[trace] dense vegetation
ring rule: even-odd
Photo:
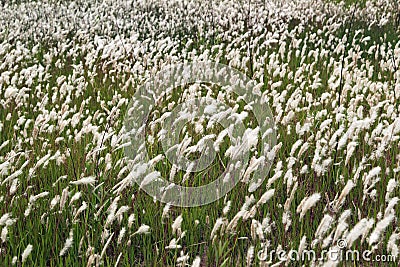
[[[372,255],[399,255],[399,230],[400,112],[400,45],[399,34],[400,12],[397,1],[372,0],[339,2],[297,0],[261,1],[162,1],[5,1],[0,6],[0,199],[0,265],[35,266],[176,266],[311,265],[313,260],[293,261],[276,257],[261,261],[257,253],[263,249],[281,251],[314,249],[318,253],[324,250],[338,251],[337,240],[345,240],[348,248],[373,251]],[[271,170],[261,186],[251,193],[247,181],[241,182],[223,198],[205,206],[185,208],[173,206],[157,201],[140,189],[129,174],[128,158],[124,152],[124,117],[130,100],[140,86],[165,66],[173,63],[212,60],[239,70],[254,80],[271,109],[275,120],[277,138]],[[153,111],[154,123],[168,109],[188,99],[182,95],[203,94],[218,98],[222,88],[215,85],[204,84],[179,87]],[[220,157],[205,171],[186,176],[184,171],[176,171],[173,181],[187,185],[202,185],[214,180],[224,169],[227,157]],[[193,120],[186,129],[194,145],[206,134],[222,132],[218,127],[210,130]],[[156,127],[148,132],[147,150],[153,158],[163,153]],[[343,264],[381,266],[378,262],[335,262],[326,258],[312,263],[330,266]],[[163,176],[169,176],[174,168],[165,158],[159,158],[155,167]],[[238,114],[245,110],[240,101],[227,94],[220,97],[233,107],[238,104]],[[250,111],[245,123],[250,130],[257,126]],[[224,138],[220,149],[225,152],[230,148],[230,139]],[[388,266],[398,266],[398,261],[384,263]]]

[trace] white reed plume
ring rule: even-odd
[[[114,232],[113,232],[108,239],[102,250],[100,255],[100,259],[102,259],[106,251],[106,250],[110,243],[114,235]]]
[[[127,212],[128,210],[129,212],[130,207],[128,206],[121,206],[115,214],[115,216],[120,224],[123,218],[123,214]]]
[[[333,243],[334,242],[339,239],[342,235],[347,229],[348,227],[348,223],[345,221],[350,217],[351,213],[351,210],[347,209],[349,210],[345,210],[341,215],[338,220],[338,224],[335,231],[333,239]]]
[[[226,215],[227,215],[230,209],[231,205],[231,201],[230,200],[228,201],[227,202],[224,208],[223,209],[223,214]]]
[[[325,214],[318,227],[316,231],[315,236],[318,239],[322,239],[325,233],[331,228],[334,221],[334,218],[328,214]]]
[[[385,201],[388,202],[389,202],[390,198],[390,196],[398,185],[398,182],[393,178],[388,181],[386,193],[385,197]]]
[[[350,248],[353,244],[355,240],[356,240],[366,232],[369,231],[368,226],[369,222],[373,221],[373,219],[367,220],[369,219],[364,218],[358,222],[350,231],[347,235],[346,238],[346,242],[348,247]]]
[[[400,233],[396,232],[394,232],[390,237],[388,242],[387,245],[387,249],[391,254],[392,255],[397,258],[399,255],[400,251],[399,247],[396,243],[399,239],[400,241]]]
[[[392,213],[395,214],[394,207],[397,203],[398,203],[399,199],[398,197],[393,197],[389,202],[385,210],[384,217],[390,216],[388,215]]]
[[[341,206],[342,206],[344,202],[346,197],[354,187],[355,185],[353,181],[352,180],[348,180],[346,185],[343,189],[334,207],[334,210],[337,212]]]
[[[345,165],[347,166],[353,154],[354,153],[357,146],[357,142],[351,142],[347,145],[346,154]]]
[[[23,264],[31,253],[33,248],[34,247],[30,244],[28,244],[28,245],[24,250],[22,254],[22,262]]]
[[[160,219],[164,220],[164,219],[169,217],[169,213],[171,206],[171,205],[172,204],[168,203],[164,206],[162,214],[162,218]]]
[[[263,194],[257,202],[256,205],[258,207],[264,204],[268,201],[274,196],[275,190],[276,189],[271,189],[269,190]]]
[[[119,196],[117,197],[116,197],[108,208],[107,211],[108,215],[106,219],[105,226],[106,227],[112,224],[116,217],[115,218],[115,214],[117,210],[118,204],[119,199],[120,201],[120,196]]]
[[[254,219],[253,218],[251,225],[251,236],[253,240],[259,239],[262,241],[265,239],[264,234],[262,224],[258,221]]]
[[[168,246],[165,247],[165,249],[180,249],[182,246],[178,244],[179,238],[178,240],[175,238],[173,238],[170,242]]]
[[[309,210],[320,200],[321,196],[319,193],[315,193],[309,197],[305,197],[298,206],[296,210],[297,213],[300,213],[300,222],[304,216],[308,210]]]
[[[71,207],[71,204],[78,200],[79,200],[82,195],[82,193],[80,192],[76,192],[71,198],[69,204]]]
[[[146,175],[142,181],[141,180],[140,188],[142,188],[147,185],[160,178],[161,176],[160,172],[156,171],[154,171]]]
[[[307,238],[305,235],[301,238],[300,243],[298,249],[297,251],[300,256],[307,247]]]
[[[68,250],[72,247],[73,241],[73,230],[71,229],[69,233],[69,237],[66,240],[64,246],[60,252],[59,256],[64,256]]]
[[[68,195],[68,187],[67,187],[63,189],[60,201],[60,211],[63,210],[67,201]]]
[[[30,195],[29,202],[33,204],[34,203],[38,200],[38,199],[43,198],[49,195],[49,192],[45,191],[47,192],[43,192],[33,196],[31,196]]]
[[[88,177],[84,177],[76,181],[71,181],[70,184],[79,185],[91,185],[93,186],[96,182],[96,180],[94,176],[90,176]]]
[[[182,215],[179,215],[174,221],[171,227],[172,227],[172,230],[173,234],[177,234],[180,235],[181,231],[181,225],[183,221],[183,219]]]
[[[3,217],[0,217],[0,226],[10,226],[14,224],[17,220],[12,218],[11,215],[11,213],[6,213],[1,216]]]
[[[248,249],[246,259],[246,266],[248,267],[252,265],[252,263],[254,256],[254,247],[252,244]]]
[[[82,203],[82,204],[76,212],[73,219],[73,220],[75,223],[76,219],[79,215],[81,213],[87,209],[87,204],[84,200]]]
[[[379,241],[379,239],[381,235],[385,230],[388,226],[395,218],[394,214],[390,214],[378,222],[377,223],[375,228],[371,234],[369,238],[369,245],[371,245]]]
[[[284,206],[284,210],[285,212],[289,211],[290,207],[291,204],[294,198],[296,190],[297,190],[298,186],[298,182],[296,181],[292,189],[289,197],[285,202]]]
[[[117,244],[121,244],[122,243],[122,239],[124,238],[126,232],[126,228],[124,227],[122,227],[118,236],[117,243]]]
[[[131,234],[134,235],[149,234],[150,232],[150,226],[143,224],[142,224],[135,233]]]
[[[218,218],[215,223],[213,228],[211,232],[210,238],[212,241],[217,232],[221,227],[222,226],[227,224],[228,222],[226,218]]]
[[[194,267],[200,267],[201,265],[201,258],[198,256],[196,256],[191,266]]]
[[[0,236],[2,243],[6,242],[7,238],[8,231],[8,227],[6,226],[2,228],[1,234]]]
[[[135,220],[135,215],[133,212],[128,218],[128,228],[130,229],[132,227],[133,223]]]

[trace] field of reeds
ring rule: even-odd
[[[202,0],[42,1],[19,1],[0,2],[0,266],[399,266],[400,232],[400,186],[400,4],[395,0],[335,1],[297,0],[206,1]],[[157,73],[174,64],[212,61],[236,70],[252,80],[255,99],[269,106],[273,122],[274,140],[264,150],[259,147],[263,132],[256,118],[260,113],[226,86],[208,83],[194,83],[178,86],[161,95],[150,95],[157,100],[143,128],[146,136],[141,143],[132,144],[127,137],[127,116],[138,113],[141,102],[132,100]],[[197,187],[207,184],[224,174],[224,182],[232,179],[229,172],[236,168],[239,181],[231,190],[211,203],[186,207],[158,199],[144,190],[144,186],[162,178],[177,185]],[[165,157],[170,151],[192,160],[213,150],[217,153],[205,168],[193,172],[193,164],[182,169]],[[238,152],[237,139],[247,141],[249,161],[229,164]],[[191,100],[204,97],[224,102],[223,107],[207,102],[204,111]],[[270,167],[255,187],[250,183],[264,162]],[[181,126],[174,146],[166,141],[180,120],[187,120]],[[359,258],[337,258],[331,256],[346,251],[359,252]],[[242,139],[230,136],[235,126],[240,124],[245,135]],[[137,166],[139,151],[147,151],[148,162]],[[310,251],[318,257],[292,258]],[[217,124],[226,117],[228,124]],[[172,113],[178,106],[184,111]],[[171,150],[164,151],[167,142]]]

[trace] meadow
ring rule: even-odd
[[[0,266],[400,266],[399,187],[400,157],[400,6],[396,0],[332,1],[283,0],[221,1],[188,0],[58,1],[19,1],[0,2],[0,146]],[[132,151],[128,152],[126,121],[132,99],[144,83],[173,63],[215,61],[241,72],[253,81],[260,98],[268,104],[274,121],[275,140],[269,148],[270,170],[256,190],[251,186],[250,179],[258,165],[265,161],[259,141],[250,150],[250,162],[243,165],[239,183],[221,198],[207,205],[187,207],[161,202],[145,192],[132,171]],[[217,155],[208,167],[196,172],[181,170],[165,157],[164,139],[168,134],[168,113],[181,104],[189,111],[195,97],[206,96],[224,102],[230,116],[244,125],[246,133],[261,140],[255,112],[239,97],[221,85],[204,83],[179,86],[163,95],[152,109],[145,128],[146,140],[138,145],[150,156],[148,163],[162,177],[177,184],[196,187],[212,182],[226,170],[235,150],[235,141],[201,109],[199,118],[190,117],[177,138],[178,150],[193,160],[208,150],[207,144],[217,149]],[[369,258],[334,260],[322,251],[336,253],[347,250],[370,251]],[[290,259],[288,252],[295,251],[300,254],[312,250],[322,258]]]

